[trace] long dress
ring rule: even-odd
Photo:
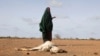
[[[40,26],[40,30],[42,33],[43,40],[44,42],[47,41],[51,41],[52,39],[52,33],[53,27],[52,18],[51,14],[50,9],[51,8],[47,7],[42,17],[41,21],[39,25]]]

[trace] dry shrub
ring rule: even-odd
[[[60,35],[59,34],[55,34],[55,39],[61,39]]]
[[[91,37],[91,38],[88,39],[90,40],[96,40],[96,39]]]

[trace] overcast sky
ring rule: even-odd
[[[41,32],[39,30],[39,24],[42,16],[46,8],[46,7],[50,7],[51,8],[51,12],[52,16],[56,16],[56,17],[53,21],[54,25],[53,23],[53,37],[55,34],[59,34],[62,38],[65,37],[70,37],[77,38],[75,37],[82,38],[87,38],[92,37],[99,38],[100,40],[100,0],[0,0],[0,36],[19,36],[24,37],[22,36],[27,37],[41,37]]]

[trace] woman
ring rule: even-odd
[[[53,26],[52,19],[56,17],[52,17],[51,14],[50,9],[51,8],[47,7],[43,15],[39,26],[40,26],[40,31],[42,32],[43,42],[50,41],[52,40],[52,34]]]

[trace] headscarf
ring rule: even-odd
[[[50,10],[50,9],[51,8],[47,7],[42,17],[41,21],[39,25],[40,27],[40,31],[43,32],[52,31],[53,26],[51,13]]]

